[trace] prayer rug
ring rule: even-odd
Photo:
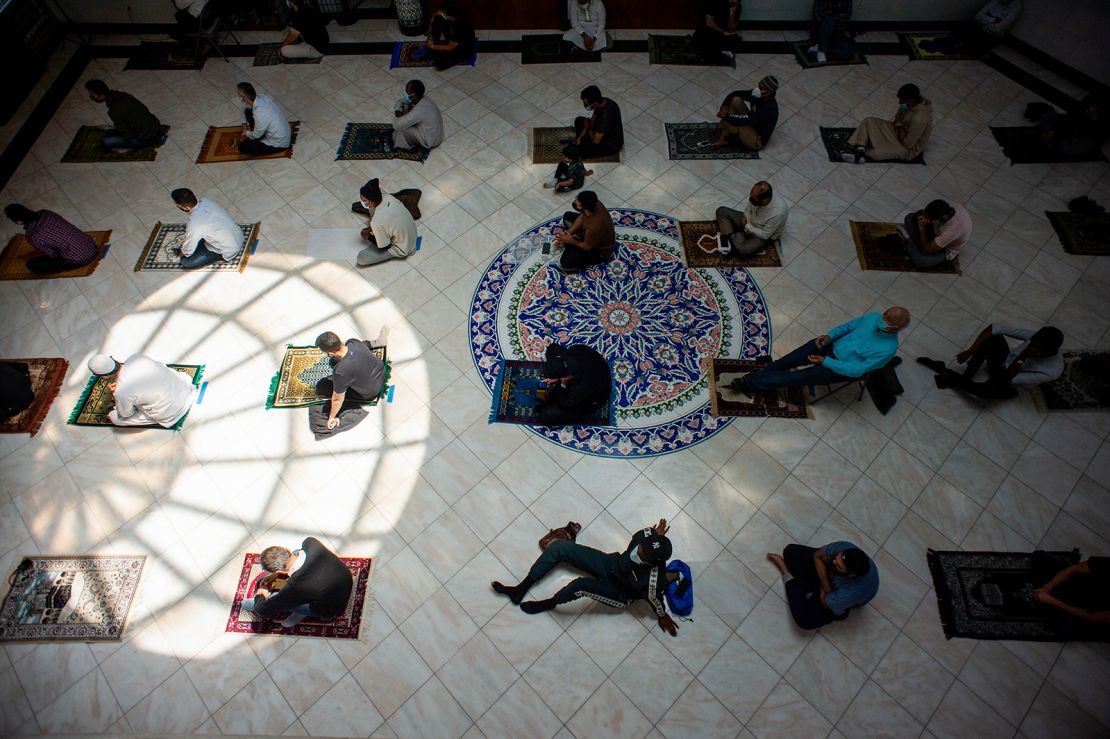
[[[564,41],[561,34],[540,34],[538,35],[523,35],[521,39],[521,64],[572,63],[601,62],[601,52],[586,51]]]
[[[250,258],[257,247],[260,223],[250,224],[239,224],[244,236],[244,248],[233,259],[226,261],[222,259],[199,268],[186,270],[181,265],[180,251],[186,231],[186,224],[163,224],[159,222],[153,227],[150,237],[134,267],[134,271],[171,271],[175,270],[189,272],[212,271],[244,271]]]
[[[927,550],[927,559],[935,588],[942,627],[946,638],[1000,639],[1026,641],[1059,641],[1100,639],[1094,634],[1077,632],[1062,612],[1051,606],[1036,602],[1034,592],[1062,569],[1079,561],[1079,551],[1036,551],[1031,553],[946,551]],[[1101,640],[1108,639],[1107,632],[1103,628]]]
[[[898,231],[899,224],[875,222],[860,222],[850,221],[854,241],[861,270],[915,272],[938,274],[962,274],[958,258],[930,267],[918,267],[911,261],[906,246],[906,242]]]
[[[122,638],[146,561],[144,555],[81,555],[77,556],[37,556],[24,558],[11,576],[9,590],[0,608],[0,642],[97,642],[118,641]]]
[[[32,437],[38,432],[55,399],[59,395],[69,364],[65,358],[19,358],[0,360],[0,362],[27,364],[34,400],[28,408],[6,419],[0,420],[0,433],[27,433]]]
[[[720,148],[714,148],[710,145],[715,140],[717,124],[705,122],[697,123],[665,123],[670,160],[759,159],[759,153],[745,148],[737,143],[730,143]]]
[[[844,163],[840,155],[852,148],[846,143],[856,129],[851,127],[819,127],[822,139],[831,162]],[[876,162],[868,158],[866,163],[897,164],[915,164],[926,165],[923,154],[919,154],[914,160],[889,160],[881,162]]]
[[[782,267],[779,252],[782,243],[776,240],[775,244],[754,255],[746,256],[719,253],[715,250],[707,252],[697,243],[703,235],[715,236],[718,232],[718,225],[716,221],[685,221],[679,223],[680,237],[687,268],[739,268]]]
[[[851,58],[840,60],[829,59],[823,64],[818,62],[815,54],[810,54],[807,49],[814,45],[810,40],[791,43],[791,47],[798,63],[804,68],[816,68],[851,65],[869,64],[865,55],[860,53],[858,43]]]
[[[106,132],[105,128],[94,126],[81,126],[61,159],[61,163],[114,163],[152,161],[156,159],[159,148],[165,141],[171,127],[165,125],[161,126],[163,137],[158,146],[151,146],[119,153],[101,145]]]
[[[1011,167],[1015,164],[1081,162],[1096,161],[1108,161],[1100,149],[1096,148],[1092,151],[1079,157],[1068,157],[1052,149],[1041,140],[1041,131],[1035,126],[1021,126],[1019,127],[990,127],[991,133],[1002,148],[1004,155],[1011,160]]]
[[[414,150],[396,149],[393,144],[393,129],[390,123],[348,123],[337,150],[336,160],[368,160],[397,159],[424,162],[429,158],[430,150],[420,147]]]
[[[416,188],[406,188],[391,194],[401,202],[411,214],[414,220],[420,220],[422,215],[419,206],[419,202],[422,196],[422,191]],[[370,217],[373,215],[373,210],[365,207],[360,200],[351,203],[351,210],[354,214]]]
[[[198,58],[194,56],[194,47],[190,44],[183,45],[175,43],[157,42],[141,42],[138,48],[124,66],[124,70],[199,70],[205,65],[206,57],[202,55]]]
[[[102,376],[90,375],[88,382],[68,420],[68,424],[82,426],[100,426],[115,427],[108,418],[108,413],[115,407],[115,399],[108,387],[112,376]],[[205,365],[166,364],[167,366],[189,376],[194,386],[200,385]],[[174,426],[168,428],[158,424],[134,426],[128,428],[149,428],[176,431],[180,429],[188,416],[187,412]]]
[[[259,44],[252,66],[258,67],[263,66],[273,66],[285,64],[320,64],[323,57],[307,58],[299,58],[285,59],[279,52],[281,43]]]
[[[242,133],[242,125],[218,127],[209,127],[196,160],[196,164],[267,160],[292,158],[294,147],[296,143],[300,121],[290,121],[291,135],[291,143],[289,148],[282,151],[260,156],[247,156],[240,153],[238,149],[238,139]]]
[[[566,127],[538,127],[532,129],[532,158],[533,164],[557,164],[563,160],[563,148],[573,142],[575,137],[574,129],[571,125]],[[583,158],[584,162],[620,162],[620,152],[603,157],[591,158]]]
[[[725,66],[735,68],[735,58],[721,57],[719,62],[706,62],[693,46],[691,36],[683,36],[648,34],[648,48],[649,64],[657,64],[695,66]]]
[[[26,268],[27,259],[42,255],[26,239],[22,234],[16,234],[0,254],[0,280],[35,280],[84,277],[93,274],[110,248],[111,229],[106,231],[91,231],[85,232],[94,239],[98,248],[98,257],[90,263],[72,270],[48,274],[36,274]]]
[[[468,334],[476,370],[489,392],[497,394],[503,359],[539,363],[551,341],[566,346],[584,344],[603,354],[612,369],[614,426],[525,427],[529,432],[572,451],[599,456],[623,458],[651,457],[687,448],[717,434],[731,419],[711,416],[707,393],[711,358],[754,359],[770,352],[770,330],[768,310],[753,276],[746,269],[692,270],[685,265],[675,218],[636,208],[610,208],[618,241],[612,261],[568,275],[551,262],[560,258],[562,247],[553,243],[562,217],[547,219],[510,241],[481,273],[469,313]]]
[[[322,379],[332,376],[332,366],[329,357],[314,346],[298,346],[288,345],[278,371],[271,381],[265,408],[299,408],[326,403],[328,398],[316,394],[316,384]],[[387,391],[391,372],[391,363],[387,357],[387,347],[371,347],[371,351],[385,363],[385,375],[383,387],[383,394]],[[368,407],[376,406],[382,397],[381,396],[359,404]]]
[[[395,42],[392,52],[389,69],[400,68],[425,68],[434,67],[434,62],[427,54],[426,42]],[[473,53],[465,63],[461,63],[457,66],[476,66],[479,41],[475,40]]]
[[[1053,381],[1035,386],[1032,390],[1034,401],[1042,412],[1101,409],[1110,408],[1110,352],[1064,352],[1064,370],[1061,376]]]
[[[981,50],[973,46],[961,42],[952,33],[938,32],[930,33],[903,33],[897,34],[908,48],[911,59],[920,60],[937,60],[944,61],[967,60],[976,60],[982,58],[983,54]]]
[[[259,581],[268,574],[261,568],[260,553],[247,553],[245,559],[225,628],[228,633],[260,634],[280,636],[299,636],[341,639],[358,639],[363,620],[368,614],[364,611],[373,598],[369,598],[372,558],[340,557],[350,570],[354,583],[350,599],[343,613],[331,620],[305,619],[293,627],[283,627],[280,622],[286,614],[279,615],[273,620],[254,616],[240,607],[244,599],[254,597]]]
[[[490,423],[507,423],[527,425],[537,425],[541,423],[540,405],[547,395],[547,388],[542,384],[544,361],[503,360],[493,392],[493,403],[489,418]],[[611,426],[615,425],[615,412],[611,396],[610,401],[596,411],[592,419],[573,426],[587,426],[592,425]]]
[[[1068,212],[1046,212],[1046,215],[1053,227],[1065,251],[1072,254],[1082,255],[1105,256],[1110,255],[1110,214],[1103,213],[1093,214],[1080,214]]]
[[[770,363],[770,357],[764,356],[753,360],[713,359],[710,372],[710,402],[713,416],[796,418],[811,418],[804,388],[782,388],[772,393],[754,393],[751,398],[728,387],[729,383]]]

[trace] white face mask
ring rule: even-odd
[[[753,97],[758,99],[762,96],[760,88],[757,87],[752,90],[752,95]]]
[[[640,558],[638,554],[638,547],[630,552],[630,557],[631,561],[635,564],[640,565],[645,564]]]

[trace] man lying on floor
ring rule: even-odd
[[[134,354],[121,364],[107,354],[96,354],[88,361],[88,368],[96,376],[115,375],[108,387],[115,399],[115,406],[108,414],[108,418],[115,426],[148,426],[157,424],[170,429],[188,412],[195,401],[199,390],[188,376],[142,354]]]

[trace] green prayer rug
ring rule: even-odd
[[[819,63],[815,54],[809,53],[808,49],[814,45],[810,40],[790,43],[797,62],[804,68],[817,68],[834,66],[861,65],[869,64],[865,55],[861,54],[857,44],[854,49],[851,57],[839,60],[829,59],[824,63]]]
[[[735,58],[722,56],[719,62],[707,62],[697,51],[694,47],[690,36],[682,36],[649,34],[648,41],[649,64],[657,64],[695,66],[725,66],[735,68]]]
[[[104,128],[95,126],[81,126],[61,159],[61,163],[111,163],[152,161],[156,159],[159,147],[166,141],[170,126],[161,126],[162,138],[159,144],[120,153],[105,147],[101,143],[107,132]]]
[[[329,357],[315,346],[298,346],[288,345],[278,371],[271,381],[265,408],[299,408],[327,403],[328,398],[317,394],[316,386],[319,381],[332,375],[333,369]],[[387,357],[387,347],[370,347],[373,354],[383,361],[385,368],[383,394],[387,390],[391,372],[391,363]],[[376,406],[381,399],[380,395],[373,399],[359,404],[365,406]]]
[[[69,425],[88,426],[114,426],[108,418],[108,414],[115,406],[115,399],[108,387],[112,379],[112,375],[92,375],[68,420]],[[168,367],[189,376],[194,386],[199,386],[204,370],[204,365],[167,364]],[[151,428],[175,431],[181,428],[189,414],[187,411],[172,427],[166,427],[156,424],[145,426],[135,426],[130,428]]]

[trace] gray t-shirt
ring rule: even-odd
[[[333,366],[333,384],[335,393],[348,393],[348,399],[353,395],[369,400],[380,394],[384,383],[385,369],[384,362],[375,355],[364,340],[352,338],[346,341],[347,353]]]

